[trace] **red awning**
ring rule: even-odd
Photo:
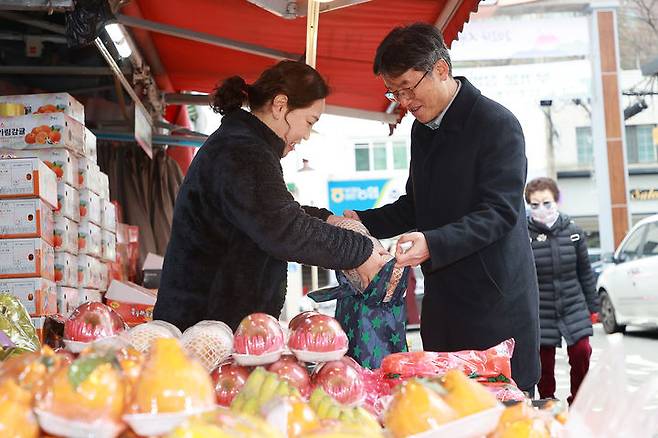
[[[383,83],[372,74],[372,62],[377,45],[393,27],[420,21],[428,23],[443,25],[445,38],[448,44],[454,40],[472,11],[476,9],[479,0],[373,0],[368,2],[320,14],[317,68],[327,79],[332,89],[328,104],[343,107],[380,112],[386,109],[388,103],[383,94]],[[289,20],[277,16],[244,0],[133,0],[137,7],[124,9],[123,13],[150,21],[260,46],[279,51],[302,55],[305,49],[306,17]],[[229,76],[239,74],[249,82],[254,81],[262,70],[276,62],[274,59],[154,32],[149,32],[166,74],[170,91],[189,91],[210,92],[218,82]],[[143,39],[137,38],[141,47]]]

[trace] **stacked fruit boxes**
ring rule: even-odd
[[[18,297],[37,326],[46,316],[57,313],[57,294],[54,279],[54,225],[53,210],[57,204],[57,185],[55,173],[37,158],[18,158],[10,159],[2,158],[0,162],[0,293],[9,293]],[[0,119],[0,135],[4,136],[6,131],[1,127],[6,119]]]
[[[57,195],[54,226],[55,272],[59,313],[66,315],[84,301],[102,301],[102,294],[107,288],[107,261],[112,261],[111,236],[107,237],[109,250],[103,251],[103,203],[109,200],[109,185],[107,175],[101,173],[96,162],[96,138],[84,125],[84,107],[67,93],[7,96],[0,97],[0,103],[16,103],[24,106],[26,115],[3,119],[0,135],[0,152],[17,157],[36,157],[42,160],[55,172],[57,179]],[[106,228],[112,229],[109,211]],[[40,321],[34,321],[38,328]]]

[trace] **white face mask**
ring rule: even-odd
[[[531,209],[530,213],[533,220],[547,225],[552,225],[556,221],[559,216],[559,213],[556,202],[545,202],[540,204],[531,204]]]

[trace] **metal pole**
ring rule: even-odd
[[[306,41],[306,63],[312,67],[316,67],[318,30],[320,6],[318,0],[308,0],[307,28]]]
[[[73,0],[0,0],[0,10],[41,11],[45,11],[50,13],[55,12],[62,12],[75,9]]]
[[[117,15],[117,20],[123,25],[168,35],[180,38],[217,46],[278,60],[289,59],[299,59],[300,55],[280,51],[252,44],[220,37],[214,35],[181,28],[165,24],[123,15]]]

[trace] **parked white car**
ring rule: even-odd
[[[658,327],[658,215],[653,215],[637,223],[627,235],[611,258],[613,264],[607,267],[601,274],[597,283],[597,287],[601,300],[601,321],[606,333],[623,332],[627,325],[651,327]]]

